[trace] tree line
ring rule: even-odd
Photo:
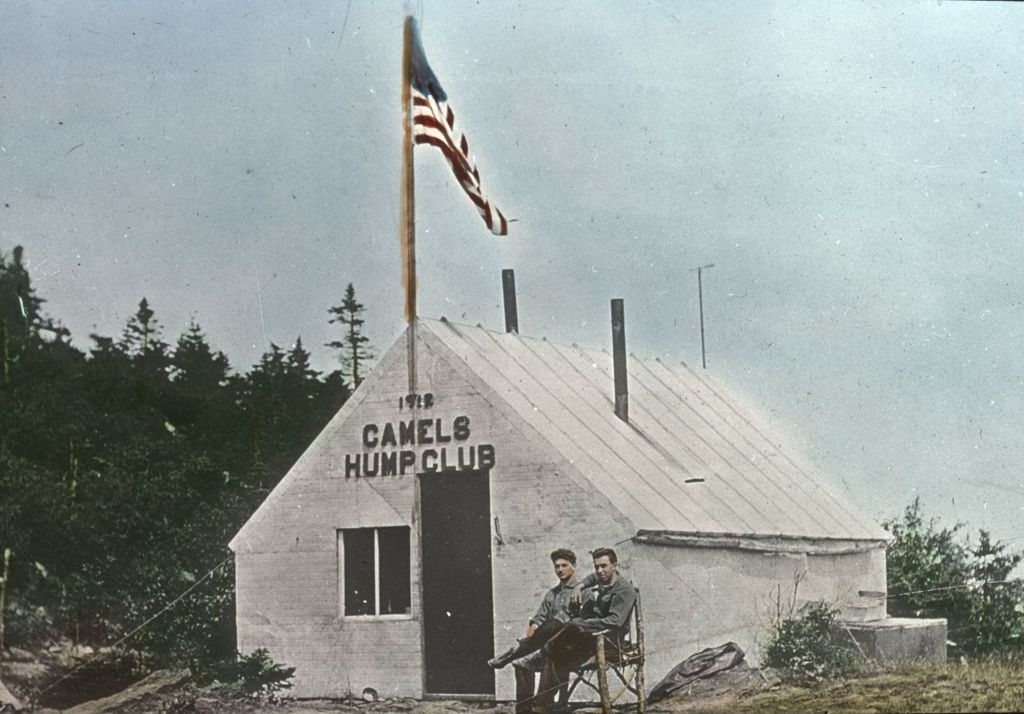
[[[338,305],[328,309],[329,323],[338,325],[338,337],[326,345],[338,351],[341,368],[325,374],[313,369],[300,337],[289,349],[273,344],[247,372],[236,371],[195,321],[170,344],[151,304],[144,297],[118,337],[91,334],[88,351],[72,345],[70,331],[45,312],[25,264],[23,248],[17,247],[10,256],[0,255],[0,551],[10,549],[10,571],[6,580],[6,642],[27,645],[61,637],[98,646],[122,639],[226,559],[228,541],[357,386],[373,356],[364,333],[364,308],[350,283]],[[174,661],[201,666],[234,654],[233,569],[228,562],[179,603],[124,644],[153,665]]]

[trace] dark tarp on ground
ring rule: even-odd
[[[648,702],[655,702],[668,697],[696,680],[709,677],[737,666],[744,660],[745,653],[735,642],[729,642],[721,646],[705,649],[691,656],[674,667],[651,691],[648,697]]]

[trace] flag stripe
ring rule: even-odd
[[[427,143],[437,146],[445,155],[463,188],[468,191],[473,190],[479,193],[479,184],[478,177],[474,175],[473,170],[463,154],[456,150],[449,135],[444,131],[443,126],[432,117],[417,118],[416,123],[417,128],[413,131],[416,143]],[[425,138],[430,141],[420,141]],[[422,132],[418,129],[423,126]]]
[[[454,112],[447,102],[447,96],[426,60],[417,31],[413,46],[411,87],[412,91],[413,123],[413,143],[434,146],[440,150],[450,166],[457,181],[479,212],[489,230],[498,235],[507,235],[508,223],[503,214],[484,195],[478,170],[471,159],[468,138],[458,129]]]
[[[429,144],[437,147],[442,153],[448,161],[456,177],[459,181],[463,185],[472,183],[472,179],[459,164],[459,158],[447,143],[433,136],[425,135],[415,137],[415,144]],[[465,190],[473,202],[479,207],[483,204],[483,200],[476,188],[471,186]]]
[[[427,144],[437,147],[444,155],[467,195],[477,208],[489,230],[498,235],[507,235],[507,220],[498,208],[493,206],[480,192],[478,188],[461,166],[462,159],[451,147],[447,142],[432,135],[420,135],[415,137],[415,144]]]
[[[474,170],[469,159],[468,150],[468,142],[463,143],[467,151],[458,152],[454,138],[456,131],[454,124],[454,114],[449,111],[447,121],[439,120],[440,107],[429,101],[425,109],[431,113],[425,114],[421,111],[414,113],[414,134],[427,133],[432,129],[436,131],[458,157],[460,163],[468,174],[473,175]],[[419,131],[422,126],[423,132]]]

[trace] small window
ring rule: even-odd
[[[410,613],[410,569],[409,528],[404,527],[345,529],[339,532],[341,544],[339,550],[342,562],[342,614],[346,616],[403,615]]]

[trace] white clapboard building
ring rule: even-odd
[[[784,451],[752,410],[701,370],[628,356],[628,412],[623,398],[617,415],[612,353],[435,320],[417,319],[387,353],[231,542],[236,558],[238,648],[245,653],[264,646],[275,660],[296,668],[294,696],[338,697],[374,689],[380,696],[513,698],[512,668],[492,673],[485,661],[521,636],[544,591],[555,583],[547,554],[558,546],[575,549],[586,569],[592,548],[612,545],[619,553],[623,573],[642,590],[648,658],[647,679],[653,684],[676,663],[703,647],[734,641],[753,652],[778,601],[825,599],[838,605],[847,621],[885,617],[885,533],[815,472]],[[410,390],[409,364],[415,364],[415,381]]]

